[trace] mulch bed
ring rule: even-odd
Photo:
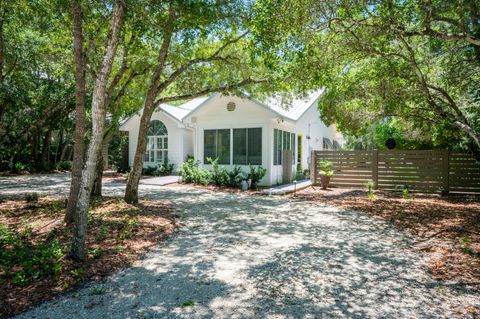
[[[37,202],[29,203],[20,198],[11,198],[0,200],[0,225],[6,225],[8,229],[22,232],[27,227],[31,227],[31,236],[27,239],[33,244],[58,240],[64,254],[61,260],[61,270],[56,276],[50,275],[39,278],[25,284],[15,284],[8,277],[0,263],[0,317],[20,313],[35,304],[52,298],[59,294],[77,287],[86,280],[94,280],[110,274],[122,268],[129,266],[152,246],[156,245],[174,231],[176,227],[176,217],[169,202],[157,200],[145,200],[136,205],[130,205],[118,198],[106,198],[94,200],[89,214],[88,235],[87,239],[88,247],[88,258],[82,262],[74,261],[67,256],[72,235],[73,228],[65,224],[63,220],[66,199],[61,197],[48,196],[40,198]]]
[[[480,285],[480,198],[473,196],[449,196],[445,197],[434,195],[410,194],[406,199],[400,194],[376,191],[375,198],[369,198],[366,191],[346,189],[333,189],[323,190],[319,187],[310,187],[296,193],[296,198],[300,200],[314,201],[362,211],[383,218],[412,235],[417,240],[415,248],[423,253],[430,254],[429,270],[435,280],[453,280],[465,284]]]

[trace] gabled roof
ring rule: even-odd
[[[282,117],[289,119],[293,121],[297,121],[318,99],[322,95],[324,91],[323,89],[311,92],[302,98],[296,98],[292,100],[286,100],[279,96],[279,95],[268,98],[265,102],[261,102],[249,96],[248,99]],[[183,104],[176,106],[168,104],[161,104],[158,111],[162,111],[181,123],[185,118],[194,112],[212,97],[222,95],[219,93],[212,94],[214,95],[195,98]],[[122,126],[130,120],[128,119]],[[141,115],[142,110],[138,111]]]
[[[318,99],[323,93],[325,89],[320,89],[322,90],[312,91],[306,96],[302,98],[296,98],[292,100],[286,100],[279,96],[273,96],[269,98],[263,103],[257,101],[253,99],[256,102],[262,104],[281,116],[289,119],[295,121],[299,119]]]
[[[205,102],[210,97],[198,97],[178,106],[175,106],[167,104],[161,104],[159,108],[174,118],[181,122],[188,114],[194,110],[199,106]]]

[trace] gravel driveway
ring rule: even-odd
[[[458,286],[454,283],[439,283],[431,280],[424,267],[425,261],[411,249],[412,240],[379,219],[357,212],[306,202],[296,202],[284,197],[267,197],[230,194],[184,187],[162,187],[141,185],[141,194],[146,197],[167,199],[175,203],[184,226],[165,243],[153,250],[142,260],[129,269],[120,272],[99,283],[90,283],[83,288],[51,302],[45,303],[23,314],[19,318],[255,318],[468,318],[468,309],[480,308],[480,292],[472,288]],[[0,178],[0,194],[38,190],[46,192],[60,193],[68,190],[68,177],[63,175]],[[103,188],[106,194],[120,194],[125,185],[110,183]]]

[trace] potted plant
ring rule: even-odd
[[[333,164],[332,162],[328,161],[320,161],[319,164],[321,168],[320,172],[319,170],[320,180],[321,186],[324,191],[329,185],[331,177],[334,173],[334,171],[330,168]]]

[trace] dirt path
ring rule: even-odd
[[[287,198],[251,196],[208,191],[183,187],[159,187],[143,185],[140,190],[143,197],[170,199],[176,206],[184,224],[181,230],[162,246],[151,251],[146,258],[129,269],[110,277],[104,283],[93,283],[78,291],[30,310],[18,318],[65,318],[66,313],[71,318],[408,318],[470,318],[469,312],[480,307],[480,291],[454,284],[434,282],[425,270],[425,261],[410,249],[411,240],[385,223],[382,219],[368,216],[362,213],[306,202],[291,202]],[[29,183],[16,183],[14,178],[0,178],[0,194],[13,190],[18,193],[43,187],[31,177]],[[122,192],[122,184],[105,184],[105,193],[117,195]],[[56,193],[61,188],[53,188]]]

